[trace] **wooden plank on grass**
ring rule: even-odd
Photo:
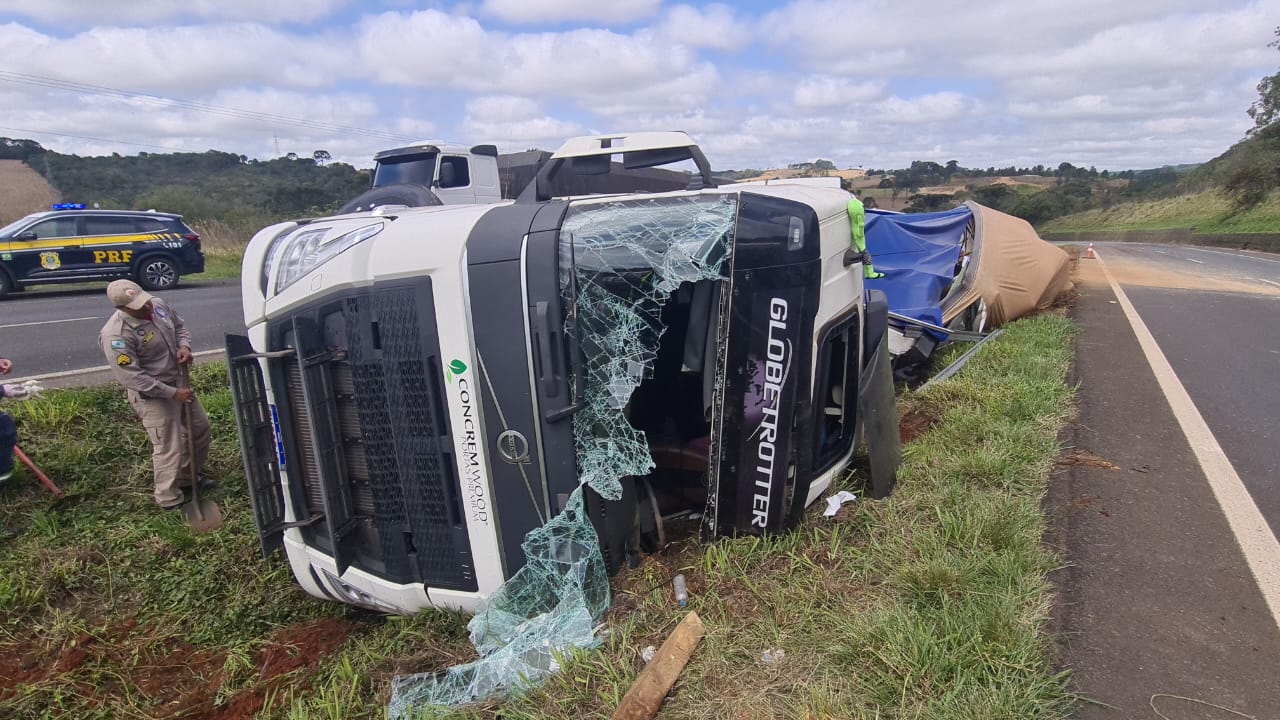
[[[642,671],[613,714],[610,720],[651,720],[656,714],[664,699],[705,633],[705,627],[696,612],[690,612],[665,641],[654,658]]]

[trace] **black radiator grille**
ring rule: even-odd
[[[326,383],[333,401],[306,407],[304,389],[316,396],[317,387],[305,388],[299,359],[283,360],[296,462],[291,469],[301,473],[309,512],[323,513],[325,487],[311,432],[317,411],[335,413],[328,421],[341,433],[343,493],[360,528],[346,538],[328,538],[336,557],[350,553],[352,565],[399,582],[422,581],[429,586],[465,590],[476,589],[470,546],[460,500],[429,281],[421,280],[409,285],[358,292],[300,312],[292,321],[296,325],[323,328],[323,347],[308,347],[306,338],[281,338],[302,343],[304,359],[325,354]]]

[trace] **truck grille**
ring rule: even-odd
[[[313,538],[333,554],[341,572],[349,564],[397,582],[423,581],[427,586],[468,590],[476,588],[470,545],[461,505],[429,280],[422,279],[392,287],[377,287],[326,300],[273,325],[273,338],[278,335],[280,345],[297,348],[298,356],[280,361],[281,379],[288,395],[286,433],[294,451],[288,467],[310,516],[325,515],[325,523],[314,525]]]

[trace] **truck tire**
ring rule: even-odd
[[[428,187],[418,184],[399,184],[374,188],[364,193],[340,207],[337,214],[344,214],[371,210],[376,207],[387,205],[401,205],[409,207],[421,207],[443,205],[442,201]]]

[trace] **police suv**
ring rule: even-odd
[[[183,222],[179,215],[149,211],[87,210],[83,204],[57,204],[49,211],[28,215],[0,229],[0,298],[29,285],[79,282],[129,277],[148,290],[163,290],[176,286],[181,275],[204,272],[204,259],[199,236]]]

